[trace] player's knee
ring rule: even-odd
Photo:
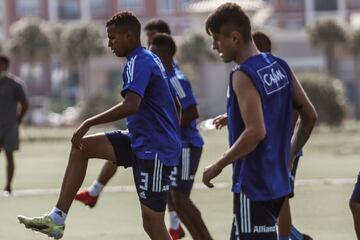
[[[193,204],[189,196],[189,195],[184,194],[176,191],[171,191],[172,201],[174,206],[177,211],[187,211],[188,208]]]
[[[70,160],[73,161],[80,161],[86,159],[86,160],[88,159],[86,155],[86,151],[85,153],[84,149],[81,149],[75,148],[73,145],[70,152]]]

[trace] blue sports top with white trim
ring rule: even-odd
[[[167,72],[170,82],[174,89],[179,99],[182,109],[186,110],[188,108],[192,106],[197,105],[197,102],[192,91],[190,83],[175,62],[173,62],[173,69]],[[187,147],[191,145],[200,148],[204,145],[204,141],[200,135],[196,125],[196,120],[193,120],[189,126],[181,128],[181,136],[183,147]]]
[[[124,69],[123,76],[124,85],[121,93],[124,98],[128,90],[139,95],[142,99],[139,109],[135,114],[127,117],[127,126],[130,133],[131,147],[138,158],[145,159],[154,160],[157,153],[159,159],[167,166],[174,166],[178,164],[181,149],[180,128],[178,115],[165,70],[160,60],[156,55],[142,47],[133,50],[127,57],[128,61]]]

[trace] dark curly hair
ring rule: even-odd
[[[135,14],[129,11],[124,11],[116,14],[109,19],[106,23],[106,27],[109,27],[110,25],[114,25],[119,28],[122,29],[133,32],[136,36],[140,38],[141,28],[141,24],[137,17],[136,18]]]
[[[176,46],[175,42],[172,37],[168,34],[164,33],[157,33],[152,40],[152,42],[151,44],[165,49],[169,51],[169,52],[172,57],[175,55],[176,51]]]
[[[264,33],[260,31],[259,31],[252,33],[252,37],[253,39],[255,44],[259,51],[264,52],[271,52],[271,41],[269,37]]]
[[[150,20],[145,26],[145,30],[148,31],[156,31],[160,33],[166,33],[170,35],[171,33],[171,32],[170,28],[167,22],[161,19],[152,19],[154,20]]]

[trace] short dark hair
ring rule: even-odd
[[[157,33],[154,37],[151,44],[155,46],[156,46],[167,49],[171,55],[173,57],[175,54],[177,49],[176,46],[175,42],[172,37],[168,34],[164,33]]]
[[[110,25],[114,25],[120,28],[124,28],[132,32],[137,36],[140,38],[141,29],[141,25],[139,20],[138,19],[135,14],[129,11],[122,11],[124,12],[120,12],[111,17],[106,23],[106,27],[109,27]]]
[[[226,3],[221,5],[213,12],[208,16],[205,23],[207,35],[211,35],[213,33],[219,33],[222,27],[227,27],[224,30],[226,35],[230,34],[232,31],[236,31],[240,32],[245,41],[247,42],[251,40],[251,26],[249,17],[247,15],[239,5],[234,3]]]
[[[145,26],[145,30],[148,31],[156,31],[160,33],[165,33],[170,35],[171,33],[170,27],[169,26],[167,22],[161,19],[151,19]]]
[[[10,60],[8,56],[1,54],[0,55],[0,64],[3,64],[7,66],[8,68],[10,64]]]
[[[259,31],[257,31],[252,34],[252,35],[254,42],[259,51],[264,52],[271,52],[271,41],[269,37],[263,32]]]

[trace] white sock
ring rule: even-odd
[[[178,217],[176,212],[175,211],[171,211],[169,212],[170,220],[170,228],[173,229],[178,229],[180,224],[180,219]]]
[[[67,214],[61,210],[55,207],[54,207],[50,213],[49,212],[49,216],[55,224],[60,225],[64,225],[65,223],[65,219],[66,221]]]
[[[95,180],[93,184],[92,184],[88,190],[89,191],[89,195],[95,197],[99,196],[102,191],[104,187],[104,185],[102,184],[96,180]]]

